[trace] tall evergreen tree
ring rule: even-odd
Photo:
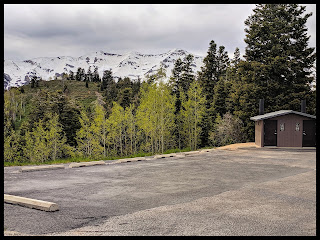
[[[237,46],[234,53],[234,56],[232,60],[231,61],[232,66],[237,66],[239,64],[240,60],[240,50]]]
[[[95,82],[100,82],[100,79],[98,71],[98,67],[96,66],[93,73],[93,77],[92,81]]]
[[[192,82],[195,80],[195,76],[192,67],[194,57],[192,54],[188,54],[183,60],[183,69],[181,79],[181,85],[184,92],[186,94],[188,91]]]
[[[227,109],[226,110],[227,105],[226,104],[226,100],[228,96],[228,92],[226,88],[227,88],[225,79],[224,78],[220,78],[220,79],[217,83],[214,89],[214,93],[213,100],[211,104],[210,112],[212,112],[214,120],[218,113],[221,116],[226,113]]]
[[[304,14],[306,7],[295,4],[257,4],[254,13],[245,21],[246,29],[246,36],[245,41],[247,44],[244,57],[246,61],[240,61],[237,67],[237,73],[233,76],[235,80],[232,84],[230,98],[233,103],[234,110],[233,114],[243,122],[243,129],[247,136],[247,141],[254,141],[254,124],[249,118],[258,114],[258,103],[260,98],[265,98],[265,112],[270,112],[285,109],[289,109],[300,111],[300,101],[309,97],[312,93],[308,85],[313,79],[309,77],[311,68],[315,60],[314,48],[308,47],[308,40],[306,22],[311,14]]]
[[[203,88],[203,93],[206,99],[205,105],[206,107],[206,112],[202,120],[201,126],[202,126],[200,135],[201,141],[201,146],[203,147],[209,144],[208,139],[209,135],[209,131],[211,131],[213,126],[214,118],[214,114],[212,111],[212,105],[211,107],[213,101],[214,89],[216,85],[220,78],[225,76],[228,64],[229,64],[229,59],[226,51],[224,46],[220,46],[217,53],[217,47],[216,43],[212,40],[209,45],[209,48],[206,56],[203,61],[204,65],[201,67],[201,71],[198,74],[198,78],[202,88]]]
[[[257,4],[254,13],[245,21],[246,29],[245,28],[246,36],[245,41],[247,45],[244,58],[251,64],[260,63],[262,68],[266,70],[264,75],[257,79],[255,79],[255,83],[263,88],[263,95],[256,97],[256,101],[260,98],[265,98],[265,103],[266,111],[273,111],[283,109],[300,110],[300,100],[306,98],[310,93],[310,88],[308,85],[313,79],[310,75],[315,59],[314,49],[308,46],[310,36],[307,36],[307,31],[306,22],[313,13],[305,13],[307,7],[296,4]]]
[[[75,80],[74,72],[70,70],[69,75],[69,79],[71,80]]]
[[[230,62],[227,51],[225,51],[225,47],[224,46],[220,46],[217,55],[217,66],[216,75],[218,82],[222,76],[224,79],[227,71],[228,65],[229,67]]]
[[[82,68],[80,66],[77,70],[76,77],[74,78],[78,81],[82,81],[84,76],[83,75],[84,73]]]
[[[31,88],[34,88],[38,86],[38,81],[37,76],[33,76],[31,79]]]
[[[91,70],[91,66],[90,65],[86,74],[86,81],[91,82],[93,81],[93,74]]]

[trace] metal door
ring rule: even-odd
[[[277,120],[265,120],[264,123],[264,146],[277,146]]]
[[[316,121],[314,120],[303,120],[303,137],[302,146],[305,147],[316,147]]]

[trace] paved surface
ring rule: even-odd
[[[316,151],[311,149],[271,149],[250,148],[230,151],[220,150],[179,158],[175,157],[117,164],[34,172],[18,172],[18,167],[8,167],[4,169],[4,193],[53,202],[59,205],[60,211],[50,213],[9,204],[4,204],[4,221],[5,235],[283,235],[316,235]]]

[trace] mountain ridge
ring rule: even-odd
[[[4,60],[4,89],[6,90],[12,87],[17,87],[28,84],[33,76],[37,76],[45,80],[52,80],[62,75],[62,73],[76,72],[79,67],[84,68],[86,72],[91,65],[91,72],[96,67],[101,78],[103,74],[103,71],[111,69],[116,80],[121,77],[128,77],[134,80],[139,79],[144,80],[147,74],[155,72],[160,66],[162,63],[166,71],[168,81],[171,74],[171,70],[173,69],[175,60],[179,58],[183,59],[185,57],[189,54],[194,55],[194,60],[192,64],[192,68],[194,72],[199,71],[203,63],[203,56],[193,54],[179,48],[175,48],[164,53],[154,54],[148,54],[135,51],[131,51],[123,54],[100,51],[93,52],[77,57],[68,56],[48,57],[39,57],[21,61]]]

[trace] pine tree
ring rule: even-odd
[[[182,126],[180,110],[181,112],[181,99],[180,95],[184,93],[184,96],[188,97],[187,93],[191,83],[193,82],[195,78],[191,65],[194,59],[193,55],[189,54],[182,60],[179,58],[176,60],[174,68],[173,68],[169,83],[172,90],[172,94],[174,95],[176,100],[175,103],[175,123],[173,131],[174,138],[178,148],[181,148],[181,132]]]
[[[234,56],[232,60],[231,61],[232,66],[237,66],[239,64],[240,60],[240,51],[238,47],[236,47],[234,54]]]
[[[206,99],[206,107],[208,110],[212,101],[213,94],[213,90],[215,85],[218,80],[217,75],[217,55],[216,57],[217,51],[217,47],[216,43],[212,40],[210,43],[209,50],[208,48],[207,56],[203,59],[204,66],[201,67],[201,72],[199,72],[199,81],[203,89],[203,94],[205,95]]]
[[[128,88],[121,89],[118,93],[118,95],[117,100],[118,98],[118,103],[125,109],[131,104],[132,94],[132,89],[131,87],[126,87]]]
[[[98,67],[95,67],[93,74],[93,82],[100,82],[100,79],[98,71]]]
[[[82,81],[82,69],[79,67],[77,70],[76,77],[74,78],[78,81]]]
[[[245,21],[246,29],[245,28],[246,36],[245,41],[247,45],[245,54],[245,58],[249,63],[254,64],[259,63],[265,74],[255,79],[255,83],[263,88],[263,95],[255,97],[257,102],[259,98],[264,98],[267,112],[283,109],[300,110],[300,100],[306,98],[310,93],[310,88],[308,85],[313,79],[310,75],[311,69],[315,60],[314,48],[308,47],[308,43],[310,36],[307,36],[307,31],[306,22],[313,13],[305,13],[305,6],[301,6],[297,4],[257,4],[254,13]]]
[[[181,79],[181,85],[183,90],[185,94],[188,92],[190,85],[195,79],[195,77],[194,73],[192,69],[192,65],[193,63],[194,57],[192,54],[188,54],[183,60],[183,69]]]
[[[35,88],[36,86],[37,81],[37,77],[35,76],[34,75],[31,79],[31,88]]]
[[[245,41],[247,44],[244,57],[246,61],[240,61],[237,66],[236,72],[233,72],[232,81],[230,92],[229,102],[233,102],[233,114],[243,121],[243,130],[247,137],[247,141],[254,141],[254,124],[249,118],[258,114],[258,105],[260,97],[265,99],[265,112],[270,112],[285,109],[289,109],[300,111],[300,100],[307,98],[313,93],[308,85],[312,79],[309,77],[310,71],[315,59],[314,48],[308,48],[308,42],[307,29],[305,24],[311,14],[303,14],[305,11],[305,7],[294,4],[257,4],[254,13],[245,21],[246,29],[245,28],[246,36]]]
[[[220,46],[217,55],[217,64],[216,77],[219,82],[220,78],[225,78],[226,76],[226,72],[228,67],[230,63],[230,62],[227,51],[225,51],[225,47],[224,46]]]
[[[89,66],[86,76],[86,81],[91,82],[93,81],[93,75],[91,70],[91,66]]]
[[[213,119],[215,119],[216,115],[219,114],[221,116],[226,113],[227,109],[226,110],[227,105],[226,104],[226,100],[228,96],[228,92],[227,92],[225,79],[221,78],[220,79],[214,88],[214,93],[213,100],[211,104],[210,113],[211,111],[213,115]]]
[[[70,70],[69,75],[70,80],[75,80],[75,77],[73,71]]]
[[[206,113],[202,119],[201,128],[201,146],[203,147],[209,144],[208,139],[209,133],[212,129],[214,120],[214,114],[212,111],[212,105],[211,107],[213,101],[214,89],[217,83],[221,77],[225,78],[226,71],[229,63],[229,59],[226,51],[225,50],[224,46],[220,46],[217,53],[217,47],[216,43],[212,40],[209,47],[207,54],[203,61],[204,65],[201,67],[201,71],[198,74],[198,78],[201,85],[203,89],[203,93],[206,99]]]

